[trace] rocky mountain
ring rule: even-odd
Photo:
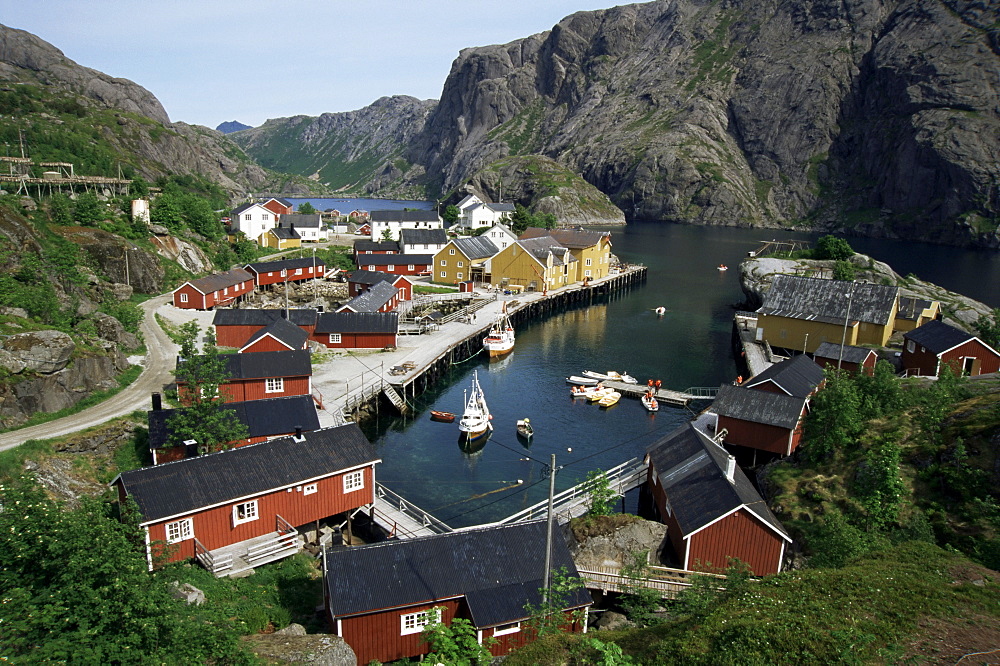
[[[392,185],[400,195],[399,182],[418,182],[424,174],[400,157],[423,128],[426,118],[435,105],[433,100],[420,100],[407,96],[382,97],[364,109],[345,113],[327,113],[318,117],[300,116],[268,120],[262,126],[232,134],[231,138],[264,166],[276,170],[304,175],[335,189],[362,189],[367,184],[369,190],[386,194]]]
[[[247,129],[251,129],[251,126],[242,123],[238,121],[229,121],[219,124],[216,128],[216,130],[224,134],[228,134]]]

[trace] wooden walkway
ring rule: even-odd
[[[629,587],[637,584],[660,593],[661,598],[672,599],[693,584],[692,576],[706,576],[719,579],[721,589],[726,578],[722,575],[703,573],[657,566],[648,566],[649,577],[642,579],[632,579],[622,574],[620,567],[599,566],[588,569],[579,568],[578,571],[585,582],[586,588],[608,592],[626,592]]]
[[[371,511],[371,519],[389,533],[390,538],[406,539],[453,532],[454,529],[425,511],[380,484],[376,483],[376,496],[374,505]]]
[[[685,407],[692,401],[698,400],[713,399],[717,393],[718,388],[691,388],[684,391],[676,391],[662,388],[654,390],[654,395],[657,401],[676,407]],[[648,385],[638,384],[632,384],[611,380],[605,380],[600,382],[606,387],[619,392],[624,396],[639,399],[649,390]]]
[[[756,340],[757,322],[756,313],[738,312],[733,319],[739,337],[744,359],[749,370],[750,377],[755,376],[770,367],[773,363],[764,344]]]

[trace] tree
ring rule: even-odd
[[[106,216],[104,207],[94,194],[84,193],[77,197],[74,208],[74,216],[78,223],[87,226],[94,226],[99,222],[104,220]]]
[[[305,215],[312,215],[319,212],[307,201],[299,205],[297,209],[297,213]]]
[[[531,633],[533,638],[536,638],[561,632],[566,620],[564,609],[569,606],[577,590],[581,589],[585,586],[583,580],[577,576],[571,576],[564,566],[551,572],[549,590],[539,589],[543,600],[537,605],[529,603],[525,604],[525,610],[530,617],[526,622],[527,628]]]
[[[981,315],[973,325],[983,342],[1000,351],[1000,308],[996,308],[988,315]]]
[[[386,242],[391,242],[395,240],[394,236],[392,232],[389,228],[383,230],[381,237],[381,241]]]
[[[617,495],[610,487],[610,483],[606,475],[600,470],[591,470],[587,476],[587,486],[589,498],[589,515],[594,516],[607,516],[613,514],[614,502]]]
[[[899,469],[901,455],[899,445],[891,435],[879,439],[865,454],[864,463],[858,471],[857,480],[857,495],[866,515],[868,532],[882,532],[898,522],[901,502],[904,488]]]
[[[258,253],[258,247],[256,243],[248,238],[242,232],[238,232],[234,241],[232,244],[232,248],[240,262],[251,263],[256,260]]]
[[[71,201],[67,196],[60,193],[61,194],[54,194],[49,200],[49,213],[51,221],[55,224],[66,226],[73,224],[73,206]]]
[[[460,211],[456,205],[448,205],[445,209],[442,215],[443,221],[449,226],[455,223],[460,215]]]
[[[660,593],[646,586],[643,581],[651,576],[648,561],[648,551],[637,551],[630,554],[628,561],[621,567],[621,574],[626,578],[623,591],[624,595],[620,602],[630,620],[640,626],[646,626],[656,621],[654,613],[659,609],[662,603]]]
[[[811,402],[811,410],[805,424],[805,445],[802,451],[809,461],[818,462],[840,450],[853,446],[862,432],[864,423],[861,418],[861,401],[855,382],[847,373],[828,369],[825,387],[815,395]]]
[[[186,440],[196,440],[200,450],[213,451],[222,448],[228,443],[247,437],[247,426],[233,416],[232,412],[223,408],[225,402],[219,388],[228,379],[225,359],[218,354],[213,333],[209,328],[202,353],[198,354],[197,345],[200,329],[196,322],[189,322],[180,326],[181,342],[181,356],[175,373],[179,395],[185,406],[175,411],[166,421],[170,432],[168,443],[172,446],[182,446]]]
[[[439,663],[451,666],[486,666],[492,659],[489,647],[496,642],[496,638],[488,637],[480,644],[477,639],[477,632],[471,621],[461,618],[454,618],[449,626],[440,621],[445,609],[441,607],[435,607],[430,612],[436,613],[439,620],[424,627],[421,634],[422,642],[429,643],[431,651],[424,659],[432,664]]]
[[[151,223],[161,225],[166,227],[172,231],[179,231],[183,223],[183,218],[181,210],[180,196],[165,192],[152,200],[150,208],[150,219]]]
[[[830,235],[826,235],[819,239],[813,254],[813,258],[827,260],[846,260],[856,254],[846,240]]]
[[[833,273],[833,279],[844,281],[851,281],[855,279],[857,274],[856,268],[850,261],[844,260],[837,260],[834,265],[832,273]]]
[[[533,217],[525,207],[519,204],[515,204],[515,209],[510,220],[512,232],[516,235],[523,233],[534,221]]]

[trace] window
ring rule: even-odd
[[[181,293],[180,296],[179,301],[182,303],[187,303],[189,300],[189,295],[186,293]]]
[[[342,338],[341,334],[337,333],[330,333],[329,336],[329,342],[332,344],[339,344],[342,342]]]
[[[463,274],[462,272],[458,272],[456,275],[456,279],[460,281],[463,280]]]
[[[419,633],[429,624],[440,620],[440,611],[431,610],[411,613],[401,615],[401,635]]]
[[[586,260],[585,258],[585,266],[591,266],[592,264],[592,260],[591,258],[587,258]]]
[[[228,287],[225,287],[224,290],[224,295],[228,295]]]
[[[283,383],[283,378],[267,378],[266,381],[265,393],[283,392],[284,388]]]
[[[443,278],[447,278],[447,272],[445,271],[441,271],[440,273],[440,277]]]
[[[411,271],[415,270],[415,265],[411,264],[409,266],[408,264],[407,270]]]
[[[510,624],[502,625],[495,627],[493,635],[496,636],[500,636],[520,632],[520,623],[516,622]]]
[[[450,256],[455,254],[455,250],[456,249],[452,248],[449,251]]]
[[[351,492],[365,488],[364,487],[364,470],[358,470],[358,471],[347,473],[343,478],[343,487],[345,493]]]
[[[458,261],[457,263],[457,267],[460,268],[464,267],[464,262],[462,261]]]
[[[300,268],[295,270],[295,275],[301,275],[302,273],[302,269]]]
[[[244,215],[244,219],[245,221],[249,221],[252,219],[252,215],[248,213]]]
[[[257,501],[253,500],[245,503],[238,504],[233,507],[233,521],[234,525],[257,520],[258,518]]]
[[[443,267],[447,266],[447,260],[441,260],[440,262],[440,266]]]
[[[312,483],[304,486],[303,489],[303,495],[308,495],[316,493],[318,489],[316,483]]]
[[[166,524],[166,539],[168,543],[174,543],[188,539],[193,538],[193,524],[192,519],[188,518],[175,522]]]
[[[265,221],[269,221],[270,217],[268,214],[262,214],[262,220]]]
[[[585,277],[591,277],[591,270],[587,269],[589,270],[585,270]]]
[[[394,265],[390,264],[391,265],[387,265],[387,272],[394,272]]]
[[[908,339],[907,344],[907,351],[911,353],[915,352],[915,345],[914,341]]]
[[[375,266],[373,265],[369,265],[368,268],[369,271],[373,271],[375,270]]]

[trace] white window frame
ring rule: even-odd
[[[265,383],[265,393],[276,393],[284,391],[284,378],[280,377],[275,378],[266,378]]]
[[[462,272],[458,272],[456,275],[456,279],[460,281],[464,280],[463,279],[463,274]]]
[[[166,543],[175,543],[189,539],[194,537],[193,522],[192,518],[186,518],[181,520],[165,524]]]
[[[447,260],[444,260],[444,259],[440,261],[440,266],[443,267],[447,266]]]
[[[445,271],[441,271],[440,274],[440,278],[447,278],[447,272]]]
[[[429,610],[410,613],[401,614],[400,619],[400,635],[408,635],[422,632],[423,628],[432,623],[440,621],[440,610],[430,609]]]
[[[589,266],[588,267],[592,265],[592,259],[590,258],[586,258],[585,261],[585,266]]]
[[[908,340],[907,343],[907,351],[910,353],[914,353],[915,349],[915,344],[913,340]]]
[[[268,214],[262,214],[262,221],[269,221],[270,217],[270,215]]]
[[[366,268],[370,271],[375,271],[375,266],[373,265],[368,265],[368,268]]]
[[[179,302],[184,303],[190,302],[189,301],[189,295],[186,293],[181,292],[180,295]]]
[[[455,249],[454,248],[450,248],[449,250],[449,254],[452,255],[456,254],[455,253]]]
[[[362,469],[347,473],[343,477],[343,490],[345,494],[348,493],[364,489],[365,485],[364,470]]]
[[[407,270],[413,271],[414,269],[415,271],[415,265],[413,264],[409,264],[407,268]]]
[[[394,271],[395,266],[391,264],[388,265],[387,266],[387,272],[394,272]]]
[[[295,275],[300,275],[302,274],[302,270],[303,269],[299,268],[295,270]]]
[[[462,261],[458,261],[456,265],[459,268],[463,268],[464,266],[464,262]]]
[[[257,500],[251,500],[251,501],[240,503],[233,506],[232,512],[233,526],[258,520],[259,516]]]
[[[318,492],[318,486],[315,482],[311,484],[308,484],[303,487],[303,495],[307,495],[314,494]]]
[[[500,625],[494,628],[493,636],[496,637],[521,632],[521,625],[519,621],[508,625]]]
[[[342,334],[338,333],[329,333],[329,343],[334,344],[340,344],[342,341]]]

